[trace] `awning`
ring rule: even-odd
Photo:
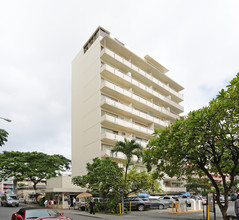
[[[190,196],[190,194],[186,193],[181,193],[181,195]]]
[[[140,193],[137,195],[142,196],[149,197],[151,195],[144,193]]]
[[[84,192],[80,194],[75,197],[79,198],[92,197],[92,194]]]

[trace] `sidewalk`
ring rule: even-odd
[[[179,214],[169,214],[170,210],[169,209],[165,210],[152,210],[140,212],[136,211],[133,211],[130,213],[122,215],[113,215],[101,213],[96,213],[96,215],[93,215],[88,212],[75,210],[71,209],[72,210],[64,209],[58,209],[58,211],[67,214],[77,215],[84,216],[101,219],[107,219],[120,220],[125,219],[123,220],[130,219],[154,219],[156,218],[162,220],[160,219],[169,220],[179,219],[186,220],[203,220],[203,217],[202,212],[189,213]],[[223,218],[217,218],[217,220],[221,220]],[[210,219],[213,219],[213,216],[211,216]]]
[[[62,211],[65,214],[79,215],[84,216],[95,218],[100,218],[104,219],[104,218],[108,216],[105,214],[100,213],[96,213],[96,215],[93,215],[88,212],[84,211],[81,211],[72,209],[68,210],[70,209],[56,209],[57,211],[61,213]]]
[[[130,213],[123,215],[115,215],[100,213],[96,212],[95,216],[86,211],[74,210],[72,207],[69,211],[69,209],[56,209],[57,211],[61,213],[79,216],[84,216],[98,219],[119,220],[132,220],[137,219],[135,220],[142,219],[156,219],[156,218],[160,220],[175,220],[179,219],[184,220],[203,220],[203,213],[202,211],[198,212],[189,213],[177,214],[169,214],[171,210],[170,209],[160,210],[154,209],[141,212],[137,211],[133,211]],[[217,216],[216,220],[222,220],[221,214],[220,213],[218,209]],[[210,213],[210,219],[214,219],[213,217],[213,213]],[[36,204],[32,205],[33,204],[29,205],[26,206],[37,206]],[[206,215],[205,217],[204,219],[206,219]]]

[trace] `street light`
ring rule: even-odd
[[[0,117],[0,119],[2,119],[8,122],[11,122],[11,120],[6,118]]]

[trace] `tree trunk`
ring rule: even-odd
[[[14,177],[13,182],[13,190],[14,194],[18,195],[17,194],[17,191],[18,193],[17,188],[17,181]]]
[[[221,210],[222,215],[223,219],[224,220],[229,220],[229,216],[228,218],[227,213],[228,212],[224,211]]]
[[[217,202],[223,218],[225,220],[229,220],[228,216],[227,215],[228,204],[228,200],[226,201],[225,199],[225,203],[223,206],[222,203],[221,204],[220,199],[217,198]]]
[[[126,167],[125,176],[123,189],[122,192],[122,214],[124,214],[124,197],[126,185],[127,175],[128,168],[128,164],[127,162]]]
[[[33,187],[35,191],[35,201],[37,204],[37,198],[38,196],[36,191],[37,189],[36,185],[38,184],[34,182],[33,183]]]

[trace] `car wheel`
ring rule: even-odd
[[[158,209],[161,209],[159,210],[164,209],[164,205],[160,204],[158,207]]]
[[[170,208],[172,208],[172,202],[170,202],[169,207]]]
[[[139,205],[138,207],[138,211],[144,211],[145,208],[144,205]]]

